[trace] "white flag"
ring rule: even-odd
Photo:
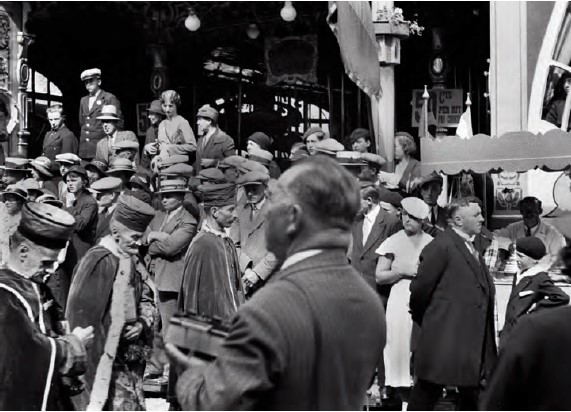
[[[467,139],[473,136],[472,124],[471,117],[471,109],[469,105],[465,112],[461,116],[456,132],[457,136],[463,139]]]

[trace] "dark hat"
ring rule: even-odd
[[[383,166],[386,162],[384,158],[379,155],[372,153],[361,153],[361,158],[366,162],[372,166],[378,169]]]
[[[171,166],[166,167],[162,169],[161,168],[160,175],[181,176],[188,177],[192,176],[194,168],[188,164],[184,163],[179,163]]]
[[[101,110],[100,115],[95,118],[98,120],[104,120],[119,121],[120,119],[117,107],[113,105],[104,105]]]
[[[110,170],[109,168],[106,173],[109,175],[111,175],[118,172],[129,172],[134,174],[136,172],[133,166],[133,162],[128,159],[122,158],[116,158],[111,164]]]
[[[236,185],[232,183],[223,183],[219,184],[198,185],[198,191],[205,207],[221,207],[237,203],[236,202]]]
[[[108,164],[103,160],[97,159],[93,159],[90,163],[85,166],[86,171],[91,171],[96,173],[100,176],[104,176],[108,168]]]
[[[349,139],[350,143],[352,144],[354,143],[361,138],[364,138],[370,140],[370,134],[369,130],[361,128],[357,128],[350,134]]]
[[[87,174],[85,169],[83,166],[75,165],[71,167],[67,170],[67,171],[63,176],[64,181],[69,174],[72,173],[81,174],[79,175],[87,176]]]
[[[19,158],[15,157],[5,157],[5,163],[2,167],[1,165],[0,168],[5,170],[10,171],[29,172],[30,170],[28,167],[29,163],[28,159]]]
[[[163,113],[162,105],[160,100],[155,100],[153,101],[152,101],[148,110],[148,112],[153,113],[159,114],[164,116],[164,111]]]
[[[381,186],[380,191],[380,197],[379,201],[382,202],[388,203],[392,205],[397,208],[401,208],[401,202],[404,198],[397,192],[389,190]]]
[[[366,164],[361,158],[361,153],[354,151],[340,151],[336,153],[336,159],[340,165],[345,166],[360,166]]]
[[[93,193],[100,193],[109,191],[113,191],[117,192],[121,190],[121,186],[122,182],[121,179],[114,177],[104,177],[94,182],[88,190]]]
[[[251,171],[253,172],[248,172],[239,177],[236,183],[241,186],[252,184],[266,185],[271,177],[267,174],[259,171]]]
[[[186,181],[181,179],[174,179],[170,180],[164,180],[160,182],[160,187],[157,192],[158,194],[169,193],[186,193],[190,192],[186,185]]]
[[[118,200],[113,217],[117,222],[122,224],[131,230],[139,232],[144,232],[155,215],[155,211],[152,207],[140,200],[132,196],[126,195],[121,195]]]
[[[71,214],[54,206],[43,203],[29,202],[24,205],[21,214],[21,219],[17,231],[23,236],[32,242],[41,246],[52,249],[62,249],[70,238],[74,231],[75,227],[75,220]]]
[[[305,142],[308,137],[313,134],[317,133],[321,135],[321,136],[325,136],[327,134],[319,127],[315,126],[310,128],[304,133],[302,138],[304,142]]]
[[[7,195],[11,195],[15,196],[19,198],[23,201],[25,202],[27,201],[27,197],[28,195],[26,190],[22,187],[18,185],[14,184],[15,185],[9,185],[4,192],[1,193],[2,199],[2,201],[5,201],[5,196]]]
[[[259,163],[265,166],[269,166],[270,165],[272,160],[273,160],[273,156],[269,151],[261,149],[251,149],[248,155],[248,159]]]
[[[441,175],[435,172],[432,172],[431,174],[424,176],[420,179],[418,183],[418,187],[421,188],[425,185],[432,182],[436,182],[440,184],[442,187],[443,183],[443,179]]]
[[[39,172],[39,173],[49,177],[53,177],[53,175],[51,171],[52,165],[51,161],[48,157],[40,156],[30,162],[30,166]]]
[[[81,80],[84,81],[94,78],[101,78],[101,70],[97,68],[91,68],[93,69],[88,69],[83,71],[80,76]]]
[[[219,112],[215,109],[213,108],[209,105],[204,105],[198,110],[197,117],[201,117],[210,119],[214,121],[215,122],[217,122],[219,116]]]
[[[117,151],[126,150],[134,150],[138,151],[139,149],[139,143],[134,141],[128,140],[123,140],[117,143],[111,148]]]
[[[55,156],[55,162],[58,163],[74,164],[78,164],[82,161],[81,160],[76,154],[70,153],[62,153],[64,154],[59,154]]]
[[[251,140],[259,145],[261,149],[265,150],[269,150],[272,142],[271,138],[264,133],[262,132],[256,132],[249,136],[247,140]]]
[[[149,192],[151,191],[150,186],[151,183],[148,176],[147,175],[138,173],[132,176],[127,184],[128,189],[132,189],[133,185],[137,185],[144,189],[144,190]]]
[[[534,236],[527,237],[522,237],[516,240],[516,251],[524,254],[529,257],[533,259],[538,260],[544,257],[547,253],[546,248],[544,242],[540,239]]]
[[[211,183],[227,183],[227,179],[223,172],[219,169],[215,168],[208,168],[200,171],[197,177],[201,182],[206,183],[206,182]]]

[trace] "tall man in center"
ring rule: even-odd
[[[214,167],[222,160],[227,157],[235,154],[235,147],[233,139],[219,128],[218,124],[219,112],[215,109],[208,105],[204,105],[199,110],[197,114],[198,139],[197,146],[195,169],[196,175],[204,168]]]

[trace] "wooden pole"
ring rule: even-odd
[[[427,85],[424,85],[424,91],[422,97],[424,101],[423,104],[424,123],[423,125],[424,131],[423,129],[423,134],[424,138],[429,136],[428,129],[428,108],[429,94],[427,90]]]

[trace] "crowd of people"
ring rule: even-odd
[[[349,135],[349,149],[318,127],[310,127],[291,148],[289,168],[282,171],[274,159],[271,137],[259,130],[248,137],[246,152],[238,153],[232,138],[218,127],[219,112],[207,104],[198,109],[196,130],[178,111],[182,103],[177,91],[166,90],[147,109],[150,125],[143,145],[132,131],[125,130],[119,99],[101,88],[101,70],[92,68],[80,74],[88,93],[79,103],[80,137],[66,127],[63,107],[55,104],[46,110],[51,129],[45,136],[41,156],[34,159],[7,157],[3,167],[0,210],[0,335],[5,349],[0,357],[0,373],[6,385],[0,393],[0,409],[145,410],[144,379],[157,379],[169,382],[172,409],[362,409],[368,390],[375,380],[384,398],[397,398],[405,410],[433,410],[444,391],[457,391],[459,409],[509,409],[534,405],[556,407],[570,403],[548,403],[530,388],[526,404],[511,380],[516,373],[522,387],[537,377],[521,375],[522,339],[531,340],[535,351],[548,350],[530,331],[532,321],[546,331],[552,323],[540,317],[546,308],[566,320],[554,307],[567,305],[570,297],[554,284],[554,268],[567,267],[566,238],[541,218],[542,204],[531,196],[519,202],[523,220],[493,233],[485,227],[479,198],[456,198],[446,205],[438,204],[444,179],[437,173],[422,176],[413,136],[403,131],[395,134],[395,172],[385,172],[385,158],[371,152],[370,131],[358,128]],[[228,334],[215,362],[207,362],[163,341],[174,314],[190,313],[231,322]],[[498,356],[493,273],[497,270],[503,249],[511,250],[518,263]],[[539,375],[541,368],[529,362],[527,372]]]

